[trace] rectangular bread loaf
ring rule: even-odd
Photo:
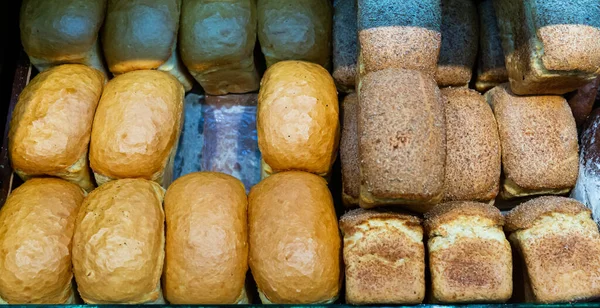
[[[401,204],[409,206],[416,211],[425,211],[429,205],[438,203],[443,195],[446,152],[446,134],[444,116],[444,105],[437,85],[431,76],[417,71],[398,69],[387,69],[367,74],[361,78],[359,85],[359,120],[358,124],[361,180],[360,197],[360,206],[366,208],[382,205]]]
[[[479,30],[479,58],[477,70],[477,78],[475,86],[478,91],[484,92],[499,84],[507,82],[508,78],[505,62],[496,16],[493,5],[493,0],[481,0],[478,6],[480,27]]]
[[[333,1],[333,21],[333,71],[332,75],[339,91],[344,92],[352,91],[355,87],[356,69],[358,53],[357,46],[357,5],[356,0],[337,0]]]
[[[343,255],[345,267],[346,291],[346,302],[353,305],[370,304],[417,304],[423,301],[425,294],[425,260],[423,240],[423,230],[420,224],[420,219],[415,216],[394,212],[381,212],[373,210],[358,209],[347,213],[340,218],[340,226],[343,236]]]
[[[560,0],[494,0],[510,84],[513,92],[520,95],[537,94],[563,94],[574,90],[595,78],[600,68],[600,9],[597,0],[564,1]]]
[[[354,206],[358,205],[360,193],[360,171],[359,164],[358,127],[358,102],[356,93],[352,93],[347,95],[344,99],[341,107],[343,120],[340,144],[340,153],[342,180],[342,200],[345,206]]]

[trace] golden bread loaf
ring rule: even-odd
[[[313,63],[301,61],[283,61],[275,64],[268,69],[262,79],[258,98],[257,121],[258,142],[263,161],[263,174],[269,175],[280,171],[297,170],[309,172],[324,176],[329,173],[337,155],[340,133],[338,100],[334,81],[327,71],[323,67]]]
[[[182,177],[175,181],[168,189],[165,196],[164,206],[166,218],[166,252],[163,282],[165,297],[171,304],[224,304],[249,303],[244,285],[248,264],[247,199],[244,186],[238,179],[222,173],[210,172],[195,172]]]
[[[345,267],[346,291],[346,302],[354,305],[373,304],[417,304],[422,302],[425,296],[425,254],[423,242],[423,230],[420,223],[420,219],[415,216],[396,212],[387,212],[371,210],[357,209],[343,215],[340,220],[340,228],[342,232],[344,241],[343,255]]]
[[[458,303],[505,302],[511,298],[513,285],[512,278],[513,269],[511,249],[503,231],[504,218],[498,209],[488,204],[466,201],[457,201],[437,205],[424,215],[426,219],[424,225],[428,238],[429,267],[431,276],[431,294],[433,302],[452,303]]]
[[[332,197],[324,179],[313,174],[295,171],[277,173],[265,179],[251,189],[249,196],[249,262],[252,274],[257,284],[262,303],[287,304],[317,304],[331,303],[337,299],[341,288],[341,271],[340,267],[341,243]]]
[[[77,217],[73,242],[73,269],[80,297],[88,304],[124,304],[163,303],[160,281],[165,251],[164,223],[165,219],[162,204],[165,191],[161,186],[154,182],[142,179],[123,179],[110,182],[96,189],[85,198]]]
[[[83,65],[67,64],[54,67],[39,74],[23,89],[13,112],[8,136],[9,140],[9,153],[13,169],[24,180],[40,176],[53,176],[62,178],[78,185],[87,191],[91,191],[95,187],[90,172],[87,158],[93,119],[103,87],[104,77],[99,71]]]
[[[72,282],[71,248],[76,216],[85,194],[78,186],[59,179],[47,178],[38,178],[27,181],[11,193],[0,211],[0,303],[7,304],[74,304],[74,293]]]
[[[19,20],[21,41],[31,63],[41,72],[53,66],[67,63],[82,64],[93,67],[100,71],[106,76],[101,49],[99,42],[99,31],[104,21],[107,0],[22,0]]]
[[[94,120],[90,148],[90,161],[97,183],[101,185],[113,179],[126,178],[143,178],[154,181],[166,187],[172,180],[173,163],[183,119],[184,88],[176,78],[165,72],[154,70],[138,70],[119,75],[107,83],[99,103]]]

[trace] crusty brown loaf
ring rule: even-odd
[[[267,175],[276,172],[288,170],[300,170],[322,175],[328,174],[336,158],[340,135],[338,99],[333,79],[323,67],[312,63],[301,61],[282,61],[270,67],[265,74],[262,80],[258,99],[257,120],[258,143],[264,161],[263,170]]]
[[[340,92],[350,92],[355,88],[356,70],[358,53],[357,44],[357,0],[334,0],[333,5],[333,71],[332,75],[335,81],[337,87]]]
[[[21,93],[12,115],[9,134],[9,153],[13,169],[24,181],[32,177],[48,175],[62,178],[80,186],[89,192],[95,187],[89,171],[87,154],[95,111],[102,92],[104,77],[99,71],[82,65],[68,64],[52,68],[37,75],[25,88]]]
[[[154,182],[142,179],[123,179],[110,182],[96,189],[85,198],[76,220],[73,242],[73,268],[80,295],[85,302],[91,304],[105,304],[112,303],[135,304],[154,302],[162,298],[160,287],[160,279],[163,267],[165,242],[164,229],[164,214],[162,204],[164,196],[164,189]]]
[[[518,96],[512,93],[508,84],[502,84],[487,92],[485,96],[488,102],[492,107],[497,121],[501,145],[504,176],[501,197],[508,198],[538,194],[560,194],[568,192],[575,184],[578,172],[578,149],[576,125],[566,100],[559,96]]]
[[[183,2],[181,22],[180,41],[180,47],[182,59],[194,77],[200,84],[206,93],[212,95],[221,95],[229,93],[244,93],[258,90],[260,78],[255,67],[253,52],[256,40],[257,16],[255,0],[206,1],[200,0],[187,0]]]
[[[106,18],[102,33],[102,44],[105,57],[111,72],[115,74],[120,74],[135,70],[157,69],[172,73],[184,86],[186,90],[191,90],[193,84],[191,78],[185,68],[179,62],[176,49],[181,5],[181,0],[130,0],[126,1],[114,0],[108,0]]]
[[[480,34],[479,43],[479,60],[477,70],[477,78],[475,86],[478,91],[484,92],[502,83],[508,82],[508,74],[506,70],[505,59],[502,47],[496,16],[493,5],[493,0],[483,0],[479,2],[478,8],[480,25],[479,34]]]
[[[591,112],[593,108],[598,91],[600,88],[600,78],[596,78],[591,82],[578,89],[568,96],[568,102],[577,125],[578,131],[582,128]]]
[[[597,76],[600,68],[600,22],[597,17],[600,13],[600,7],[595,0],[574,1],[550,0],[504,0],[494,2],[511,88],[513,92],[520,95],[535,94],[564,94],[584,85]]]
[[[470,81],[477,54],[479,33],[478,17],[476,3],[472,0],[442,0],[442,19],[441,30],[442,36],[441,47],[435,75],[435,79],[439,86],[467,86]]]
[[[165,72],[153,70],[140,70],[119,75],[107,83],[98,106],[92,130],[90,149],[90,162],[98,185],[117,178],[143,178],[155,181],[167,187],[171,180],[170,169],[177,146],[183,115],[184,88],[174,77]]]
[[[232,304],[240,302],[249,303],[244,287],[248,263],[247,199],[243,183],[233,177],[222,173],[210,172],[195,172],[180,178],[173,183],[166,192],[164,204],[166,219],[166,254],[163,281],[165,297],[171,304]]]
[[[496,121],[490,107],[485,101],[484,97],[477,92],[466,88],[443,88],[440,93],[445,97],[446,125],[446,140],[447,144],[446,157],[445,188],[444,201],[471,200],[488,201],[495,198],[499,190],[501,167],[501,151]]]
[[[432,284],[432,298],[433,302],[452,303],[489,302],[503,302],[509,300],[512,294],[512,257],[509,243],[506,239],[502,227],[504,220],[499,210],[493,206],[484,203],[457,201],[438,205],[425,214],[425,227],[428,237],[429,264]]]
[[[99,43],[98,34],[104,20],[106,7],[106,0],[24,0],[21,5],[20,18],[20,32],[22,44],[29,57],[32,64],[40,71],[56,65],[67,63],[78,63],[94,67],[106,75]]]
[[[348,212],[340,218],[340,228],[344,236],[344,255],[346,286],[346,303],[357,305],[364,304],[414,304],[421,303],[425,296],[425,260],[423,240],[423,230],[420,224],[420,219],[414,216],[397,212],[386,212],[371,210],[358,209]]]
[[[330,1],[312,0],[283,1],[279,0],[261,0],[257,2],[258,25],[257,30],[262,52],[265,56],[267,67],[284,60],[301,60],[315,63],[329,69],[331,65],[332,9]]]
[[[371,73],[361,78],[359,86],[359,119],[358,123],[361,179],[360,198],[360,206],[366,208],[389,204],[395,205],[399,204],[412,205],[411,209],[418,211],[426,211],[430,205],[439,202],[443,195],[446,152],[444,105],[438,88],[432,77],[422,72],[398,69],[388,69]]]
[[[358,102],[356,93],[350,93],[344,99],[342,105],[343,121],[341,138],[340,143],[340,152],[342,183],[342,200],[345,206],[353,206],[358,205],[360,194],[360,175],[359,160],[358,137]]]
[[[329,303],[337,299],[341,286],[340,258],[341,254],[341,242],[331,194],[324,179],[306,172],[290,171],[272,175],[252,188],[249,197],[249,263],[263,303],[292,304],[321,303]]]
[[[75,185],[59,179],[40,178],[29,180],[13,191],[0,211],[0,302],[6,302],[10,304],[66,304],[73,297],[71,259],[71,247],[76,215],[84,196],[83,191]]]
[[[590,211],[577,201],[568,198],[547,196],[537,198],[521,204],[507,215],[507,230],[512,232],[509,238],[514,248],[523,260],[527,280],[530,286],[525,300],[543,303],[570,302],[578,300],[587,300],[600,297],[600,235],[598,227],[591,218]]]
[[[427,73],[434,74],[436,70],[441,44],[441,0],[358,0],[358,9],[357,13],[358,23],[359,72],[361,76],[367,73],[388,68],[397,68],[419,70]]]

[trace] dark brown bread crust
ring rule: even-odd
[[[504,218],[498,208],[488,204],[484,203],[465,201],[456,201],[452,202],[448,202],[436,205],[430,210],[424,214],[425,221],[424,222],[424,226],[427,233],[429,233],[442,225],[451,221],[460,216],[477,216],[490,219],[495,223],[493,224],[500,226],[504,225]]]
[[[479,57],[479,63],[477,73],[476,89],[481,92],[485,92],[497,85],[508,81],[508,77],[505,62],[496,16],[493,5],[493,0],[484,0],[479,3],[478,7],[480,22],[480,35],[479,44],[480,48]]]
[[[600,88],[600,78],[596,78],[591,82],[580,88],[568,96],[568,103],[571,109],[573,115],[575,119],[578,129],[581,129],[588,117],[592,111],[598,91]]]
[[[532,226],[537,219],[547,214],[556,213],[561,213],[565,214],[576,215],[582,212],[590,212],[590,210],[576,200],[570,198],[553,196],[542,196],[526,202],[516,207],[507,214],[506,217],[505,231],[512,232],[522,229],[526,229]]]
[[[333,21],[333,71],[332,75],[335,81],[337,88],[340,92],[348,92],[353,90],[355,86],[356,67],[358,54],[357,41],[357,5],[356,0],[337,0],[333,1]]]
[[[345,206],[358,205],[358,201],[360,192],[360,180],[359,157],[357,124],[358,120],[358,102],[356,93],[351,93],[344,98],[341,108],[343,115],[343,121],[341,138],[340,143],[340,154],[342,178],[342,200]]]

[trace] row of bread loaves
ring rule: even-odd
[[[436,206],[425,214],[424,229],[419,218],[402,212],[358,209],[348,212],[339,220],[343,236],[343,255],[345,267],[346,301],[351,304],[419,304],[425,299],[426,287],[425,271],[428,266],[430,277],[430,303],[482,303],[505,302],[511,298],[518,301],[542,303],[572,302],[600,297],[600,288],[596,282],[600,279],[600,233],[587,208],[573,199],[545,196],[521,204],[504,217],[496,207],[487,204],[465,201],[448,202]],[[504,230],[509,234],[507,242]]]
[[[228,175],[211,172],[196,172],[178,179],[166,191],[157,183],[142,179],[120,179],[103,185],[86,196],[83,190],[74,184],[55,178],[39,178],[28,181],[13,191],[0,211],[0,302],[15,304],[56,304],[75,303],[74,275],[79,295],[87,304],[132,304],[169,302],[175,304],[223,304],[250,303],[249,295],[246,290],[246,272],[251,268],[263,303],[328,303],[337,299],[341,286],[341,242],[331,195],[324,180],[313,174],[302,172],[287,172],[274,175],[255,186],[247,197],[242,182]]]
[[[328,68],[331,55],[331,5],[328,1],[314,0],[293,1],[247,0],[222,1],[186,0],[135,0],[131,1],[109,0],[60,0],[54,1],[24,0],[21,8],[20,27],[23,45],[32,63],[41,71],[53,66],[68,63],[88,64],[108,75],[103,63],[104,57],[111,73],[117,75],[136,70],[159,70],[172,73],[189,91],[193,86],[190,74],[197,80],[207,93],[215,95],[250,92],[258,90],[260,78],[255,65],[254,50],[257,36],[268,66],[282,60],[294,59],[314,62]]]
[[[167,187],[171,181],[173,163],[183,119],[184,88],[176,79],[167,73],[154,70],[141,70],[122,74],[109,81],[104,87],[101,73],[93,68],[77,64],[66,64],[53,67],[38,74],[23,90],[15,107],[10,124],[9,139],[9,154],[13,169],[24,181],[33,177],[48,176],[58,177],[79,185],[88,192],[94,188],[94,181],[88,167],[93,170],[93,176],[98,185],[120,178],[146,178]]]

